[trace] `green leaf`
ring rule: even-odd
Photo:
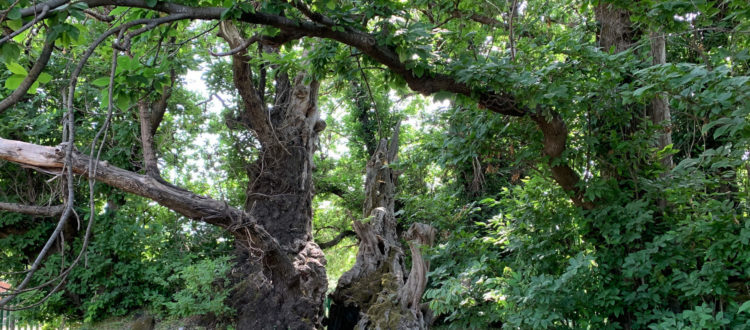
[[[750,314],[750,300],[748,300],[741,305],[738,310],[738,313],[742,313],[744,312]]]
[[[105,88],[104,90],[103,88],[100,94],[100,102],[102,107],[108,107],[109,103],[109,93],[108,89]]]
[[[12,61],[16,59],[20,54],[20,48],[15,43],[11,42],[6,42],[0,46],[0,61],[7,63]]]
[[[714,139],[718,139],[718,138],[726,133],[728,129],[732,128],[731,127],[730,125],[725,125],[719,127],[715,130],[713,135]]]
[[[51,75],[43,72],[44,73],[41,73],[37,79],[37,81],[43,84],[47,83],[47,82],[51,81],[52,77]]]
[[[220,20],[226,20],[228,16],[232,13],[232,8],[227,8],[222,12],[220,16]]]
[[[28,94],[35,94],[37,93],[37,89],[39,85],[39,80],[35,81],[34,82],[27,91]]]
[[[115,105],[120,109],[127,109],[130,107],[131,103],[131,99],[128,95],[124,94],[118,94],[115,99]]]
[[[6,22],[5,22],[11,29],[16,30],[20,29],[23,25],[23,21],[19,19],[15,20],[9,20]]]
[[[26,77],[28,74],[27,70],[22,66],[16,62],[12,62],[8,64],[6,64],[6,66],[12,73]]]
[[[146,0],[147,7],[148,6],[152,8],[156,6],[154,5],[156,5],[158,1],[156,0]]]
[[[99,77],[90,83],[98,87],[104,87],[109,85],[109,77]]]
[[[653,84],[649,84],[649,85],[644,86],[637,89],[633,92],[633,96],[637,97],[641,96],[644,92],[654,86]]]
[[[15,74],[5,80],[5,88],[10,90],[14,90],[18,88],[23,80],[24,80],[25,76],[22,76]]]
[[[16,20],[21,18],[21,11],[19,7],[14,7],[8,12],[7,17],[8,19],[12,20]]]

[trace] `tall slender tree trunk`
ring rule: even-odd
[[[660,151],[672,143],[671,130],[671,114],[669,104],[666,95],[657,95],[652,99],[649,114],[650,120],[655,124],[663,126],[662,130],[657,136],[656,146]],[[664,33],[659,31],[652,31],[649,36],[650,37],[652,61],[653,65],[666,64],[666,37]],[[673,166],[673,162],[671,154],[661,158],[660,161],[665,168],[669,171]]]

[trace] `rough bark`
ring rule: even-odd
[[[411,244],[414,263],[407,278],[404,263],[404,252],[397,234],[394,212],[396,174],[388,165],[396,160],[398,145],[398,127],[390,143],[382,139],[367,165],[365,189],[366,197],[363,209],[363,215],[370,218],[368,222],[354,221],[353,228],[360,240],[355,265],[340,278],[336,289],[330,297],[332,301],[328,323],[328,329],[423,329],[429,327],[418,304],[426,284],[426,274],[429,269],[429,264],[423,260],[419,248],[423,244],[431,244],[434,237],[434,229],[428,225],[414,224],[405,237],[408,240],[415,240]]]
[[[234,297],[235,304],[240,307],[238,328],[245,329],[263,328],[270,325],[295,329],[314,328],[320,324],[321,309],[327,282],[322,251],[312,241],[296,240],[282,245],[264,229],[253,213],[233,208],[223,202],[204,197],[162,182],[150,176],[141,175],[112,166],[104,162],[93,162],[96,168],[94,179],[124,191],[148,198],[189,218],[202,221],[228,229],[242,247],[238,249],[242,267],[234,275],[243,279],[239,284]],[[65,155],[63,146],[48,147],[0,138],[0,159],[45,170],[52,173],[61,171]],[[71,168],[76,174],[85,176],[89,174],[89,160],[87,156],[74,151],[71,157]]]
[[[319,323],[322,298],[325,288],[324,259],[320,250],[311,240],[312,154],[317,131],[317,110],[314,105],[318,84],[304,84],[301,76],[295,77],[292,83],[283,73],[277,76],[275,107],[267,109],[263,97],[263,86],[253,87],[246,51],[233,55],[234,82],[243,101],[244,125],[255,132],[262,146],[260,159],[248,168],[251,185],[247,188],[248,198],[244,212],[232,216],[236,210],[226,213],[231,208],[211,209],[206,221],[228,228],[238,239],[238,285],[234,302],[245,307],[239,311],[240,329],[274,326],[297,328],[315,326]],[[561,116],[548,109],[543,117],[541,109],[529,109],[519,105],[510,92],[475,88],[449,75],[433,72],[416,75],[399,57],[395,49],[378,42],[374,35],[348,26],[332,26],[327,18],[311,15],[311,20],[301,20],[259,12],[244,12],[237,20],[279,28],[286,41],[304,36],[332,39],[354,47],[403,78],[413,90],[425,94],[446,91],[477,98],[479,106],[507,116],[530,116],[544,134],[544,152],[552,164],[553,177],[567,191],[572,193],[574,204],[590,209],[592,204],[583,202],[578,174],[562,159],[568,132]],[[145,176],[136,177],[147,182],[134,186],[118,181],[121,171],[106,172],[116,176],[111,182],[145,195],[163,204],[199,218],[205,209],[183,204],[193,200],[189,193]],[[115,5],[147,9],[173,14],[173,19],[203,19],[220,20],[226,9],[192,7],[161,1],[154,5],[142,0],[83,0],[90,8]],[[400,247],[397,237],[391,238],[390,229],[376,229],[377,251],[386,236],[393,245],[393,251]],[[222,31],[234,50],[245,42],[229,28]],[[390,226],[393,221],[392,209],[387,202],[381,206],[387,211],[379,222]],[[53,0],[40,5],[53,11],[69,1]],[[155,187],[167,197],[142,190],[144,186]],[[389,254],[385,256],[397,261],[403,274],[403,259]],[[32,15],[40,6],[23,9],[22,15]],[[396,284],[403,282],[403,276],[395,276]],[[363,226],[360,237],[369,236]],[[269,248],[256,249],[264,244],[272,244]],[[148,20],[141,23],[153,25],[154,21]]]
[[[318,133],[322,128],[317,107],[318,82],[306,82],[305,73],[300,73],[291,82],[285,73],[277,73],[275,103],[270,109],[266,107],[261,94],[263,87],[253,85],[252,74],[247,50],[242,50],[233,55],[233,81],[243,101],[239,117],[242,125],[253,131],[261,145],[260,155],[256,161],[248,166],[249,185],[246,190],[245,211],[260,223],[278,242],[285,259],[265,258],[262,251],[257,251],[252,241],[236,240],[237,264],[231,275],[236,287],[232,294],[232,301],[238,312],[238,329],[282,328],[297,329],[319,328],[322,324],[323,306],[327,284],[323,251],[312,239],[313,156]],[[224,22],[221,27],[221,35],[234,50],[246,42],[234,25]],[[235,231],[244,231],[242,223],[229,229]]]
[[[152,128],[151,115],[148,104],[145,100],[138,101],[140,128],[141,142],[142,148],[143,164],[146,175],[156,178],[161,176],[158,168],[158,159],[156,155],[154,140],[154,134],[151,132],[156,130]]]
[[[635,32],[633,31],[628,10],[617,7],[611,3],[607,3],[602,1],[599,5],[595,7],[595,16],[600,25],[599,33],[597,35],[600,47],[605,51],[614,50],[615,54],[629,49],[635,40]]]
[[[595,9],[596,18],[600,25],[598,36],[599,43],[603,50],[607,51],[613,48],[615,53],[626,51],[634,45],[639,33],[633,26],[628,9],[616,7],[612,4],[602,2]],[[671,113],[666,95],[660,94],[653,98],[648,109],[648,119],[654,124],[663,126],[662,130],[656,135],[656,147],[660,150],[672,143],[671,132]],[[666,64],[666,35],[657,29],[649,33],[651,51],[652,65]],[[658,159],[666,169],[670,169],[674,166],[671,155]],[[639,121],[643,119],[638,117],[633,119]],[[637,126],[637,121],[633,126]]]
[[[51,217],[60,215],[64,209],[63,205],[48,206],[28,205],[19,204],[13,203],[8,203],[0,202],[0,211],[6,211],[24,214],[33,215],[44,216]]]
[[[157,147],[155,143],[155,137],[157,130],[161,123],[167,108],[168,101],[171,95],[171,90],[172,86],[164,86],[160,99],[150,104],[146,99],[138,101],[138,114],[140,126],[140,133],[143,161],[143,165],[146,175],[162,180],[158,166]],[[172,71],[172,83],[176,77]]]

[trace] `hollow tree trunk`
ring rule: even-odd
[[[435,229],[428,225],[420,224],[413,224],[405,237],[410,243],[413,259],[412,269],[407,278],[404,263],[404,252],[397,234],[394,207],[395,186],[397,175],[388,165],[396,160],[398,145],[398,127],[389,145],[386,139],[382,139],[367,165],[363,214],[370,217],[369,222],[354,221],[353,228],[360,240],[355,265],[340,278],[336,289],[331,296],[332,304],[329,314],[328,329],[424,329],[428,327],[419,302],[426,286],[426,275],[430,264],[422,259],[419,246],[423,244],[431,245],[434,239]]]
[[[249,185],[246,189],[245,212],[258,222],[279,244],[278,253],[269,253],[258,248],[251,235],[242,240],[245,223],[239,222],[228,229],[235,234],[237,262],[231,276],[235,285],[231,297],[232,305],[237,309],[238,329],[307,329],[321,327],[323,313],[323,304],[327,287],[324,254],[312,238],[312,207],[313,187],[312,178],[313,158],[318,132],[324,128],[324,122],[320,121],[317,106],[318,83],[314,81],[305,83],[305,73],[300,73],[291,82],[286,73],[277,72],[276,77],[274,107],[265,106],[264,86],[253,84],[247,51],[233,55],[234,82],[243,101],[238,121],[242,126],[253,131],[262,146],[257,160],[248,166]],[[230,24],[222,23],[221,35],[235,49],[244,42],[238,30]],[[264,46],[267,52],[275,49]]]

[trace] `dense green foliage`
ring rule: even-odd
[[[322,82],[319,104],[326,122],[315,160],[314,240],[324,243],[351,229],[351,221],[362,218],[364,167],[378,141],[400,131],[402,141],[398,162],[390,165],[399,171],[396,211],[401,232],[413,222],[431,223],[439,232],[435,247],[425,251],[431,258],[430,282],[423,298],[435,315],[434,326],[441,328],[577,328],[648,329],[711,328],[741,329],[750,323],[750,41],[750,4],[741,0],[610,1],[628,12],[634,38],[628,50],[602,49],[599,44],[601,22],[594,11],[601,1],[303,1],[336,22],[335,29],[371,32],[377,45],[395,50],[399,61],[417,77],[449,76],[473,89],[469,96],[438,92],[430,98],[413,94],[404,78],[355,48],[327,39],[306,38],[289,42],[277,53],[258,52],[251,65],[268,67],[268,77],[277,72],[307,70]],[[129,53],[118,56],[114,79],[115,113],[100,159],[127,170],[143,172],[135,103],[141,99],[157,100],[168,86],[174,86],[167,113],[156,137],[163,174],[175,184],[236,206],[243,205],[248,181],[245,165],[258,157],[258,145],[252,133],[232,125],[241,103],[233,87],[229,60],[208,54],[204,49],[228,49],[211,31],[216,23],[179,21],[153,29],[133,39]],[[91,322],[144,309],[165,318],[210,314],[230,318],[233,312],[226,305],[233,240],[222,230],[190,221],[152,202],[97,184],[93,191],[96,221],[92,242],[62,290],[41,306],[22,313],[27,319]],[[45,26],[0,45],[1,98],[7,97],[23,81],[47,37],[67,53],[56,54],[24,100],[0,114],[0,138],[57,146],[62,125],[64,79],[94,36],[110,26],[82,14],[85,6],[71,5],[45,20]],[[27,268],[53,229],[54,219],[0,212],[0,279],[17,284],[24,274],[4,274]],[[86,154],[106,114],[112,47],[99,47],[91,59],[76,92],[77,148]],[[544,156],[544,135],[527,116],[503,116],[477,107],[478,90],[509,92],[521,107],[561,118],[568,128],[566,149],[558,159]],[[0,160],[0,202],[46,205],[62,201],[62,181]],[[53,279],[79,252],[83,230],[74,222],[35,278],[34,285]],[[268,0],[255,3],[240,1],[200,1],[200,5],[225,5],[224,18],[241,18],[243,12],[283,13],[292,20],[305,17],[288,3]],[[329,292],[355,259],[356,237],[349,235],[327,251]],[[555,179],[550,167],[567,163],[581,179],[576,185],[592,208],[579,207]],[[650,122],[648,112],[655,97],[666,97],[671,111],[671,124]],[[666,64],[652,64],[650,31],[666,32]],[[108,13],[123,21],[158,16],[150,10],[118,7]],[[18,29],[23,21],[14,7],[1,22],[3,28]],[[246,24],[245,32],[277,36],[278,28]],[[90,218],[84,197],[75,205],[82,228]],[[673,144],[657,149],[656,138],[669,131]],[[76,184],[76,196],[88,196],[89,188],[84,180]],[[659,160],[671,155],[675,167],[667,169]],[[184,78],[202,72],[203,84]],[[0,0],[0,9],[17,1]],[[44,290],[26,296],[42,298]]]

